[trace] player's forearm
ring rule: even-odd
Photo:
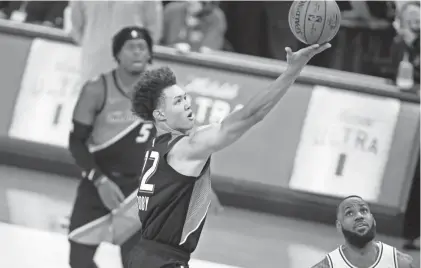
[[[87,147],[83,142],[82,140],[77,137],[73,134],[70,134],[69,139],[69,150],[77,165],[79,167],[83,170],[87,170],[91,169],[95,167],[95,162]]]
[[[76,122],[74,122],[74,127],[73,131],[69,134],[69,150],[75,161],[77,166],[82,170],[83,177],[87,177],[89,179],[93,181],[102,175],[102,174],[96,164],[95,160],[93,156],[89,151],[86,145],[86,141],[90,134],[88,134],[92,131],[89,127]]]
[[[261,91],[248,102],[243,108],[246,118],[255,117],[258,121],[263,119],[276,105],[282,98],[286,93],[291,86],[295,81],[301,72],[302,68],[295,68],[289,67],[286,71],[273,82],[265,89]]]

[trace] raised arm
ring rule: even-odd
[[[104,92],[102,78],[96,80],[87,82],[82,89],[82,90],[74,109],[72,122],[73,124],[73,128],[69,135],[69,149],[76,163],[83,173],[86,178],[93,181],[102,176],[101,172],[96,164],[93,156],[89,151],[86,143],[90,136],[93,130],[93,124],[98,113],[102,108],[104,102],[105,94]]]
[[[274,107],[285,94],[290,86],[293,84],[303,68],[312,57],[330,47],[330,44],[324,44],[323,46],[315,45],[305,48],[293,53],[290,48],[286,48],[288,65],[287,70],[265,89],[262,90],[251,99],[242,109],[235,111],[228,116],[220,124],[214,124],[200,128],[192,132],[189,137],[182,139],[174,149],[177,150],[177,155],[186,159],[197,160],[207,159],[209,155],[228,146],[237,140],[252,127],[263,119]]]

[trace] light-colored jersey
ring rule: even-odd
[[[398,268],[397,261],[396,249],[393,247],[378,241],[377,244],[379,248],[379,253],[377,258],[374,264],[369,268]],[[330,268],[359,268],[354,265],[348,260],[346,258],[341,246],[327,255],[327,258],[329,262]]]

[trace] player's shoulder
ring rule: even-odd
[[[215,123],[211,124],[195,127],[188,133],[179,137],[177,141],[171,149],[171,154],[179,159],[192,160],[207,160],[210,156],[205,154],[201,156],[197,156],[196,152],[198,151],[197,148],[203,148],[207,144],[212,143],[212,139],[217,137],[217,133],[221,127],[221,123]],[[196,157],[192,157],[193,154]]]
[[[103,75],[99,75],[89,80],[84,83],[82,88],[82,92],[84,95],[97,96],[102,96],[104,93],[104,89],[105,85],[103,79]]]
[[[84,86],[87,87],[103,87],[104,85],[104,80],[103,82],[104,77],[108,74],[103,74],[95,76],[94,77],[85,82]]]
[[[178,146],[182,149],[187,149],[191,147],[193,147],[197,145],[197,143],[209,142],[209,139],[203,139],[203,136],[206,135],[206,137],[214,137],[221,127],[221,123],[213,123],[211,124],[210,124],[199,126],[194,127],[188,134],[184,135],[183,136],[178,143],[177,147]]]
[[[327,255],[325,258],[318,263],[311,267],[312,268],[331,268],[330,265]]]
[[[396,249],[396,258],[398,263],[398,267],[401,268],[412,268],[416,267],[413,265],[413,258],[409,255],[402,252]]]
[[[175,135],[171,133],[168,132],[168,133],[157,135],[153,141],[153,146],[157,148],[155,149],[161,148],[159,149],[169,151],[173,146],[173,145],[179,141],[181,137],[179,135]]]
[[[83,86],[84,89],[89,90],[94,90],[96,88],[103,87],[102,75],[99,75],[92,78],[85,82],[85,84]]]

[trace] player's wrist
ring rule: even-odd
[[[97,188],[106,182],[109,179],[106,176],[102,176],[100,177],[93,182],[94,186]]]
[[[298,76],[301,72],[306,64],[290,63],[289,63],[285,72],[284,73],[285,75]]]
[[[82,176],[85,180],[86,179],[95,185],[96,187],[104,183],[107,178],[106,176],[105,176],[99,171],[95,169],[90,169],[90,170],[82,172]]]

